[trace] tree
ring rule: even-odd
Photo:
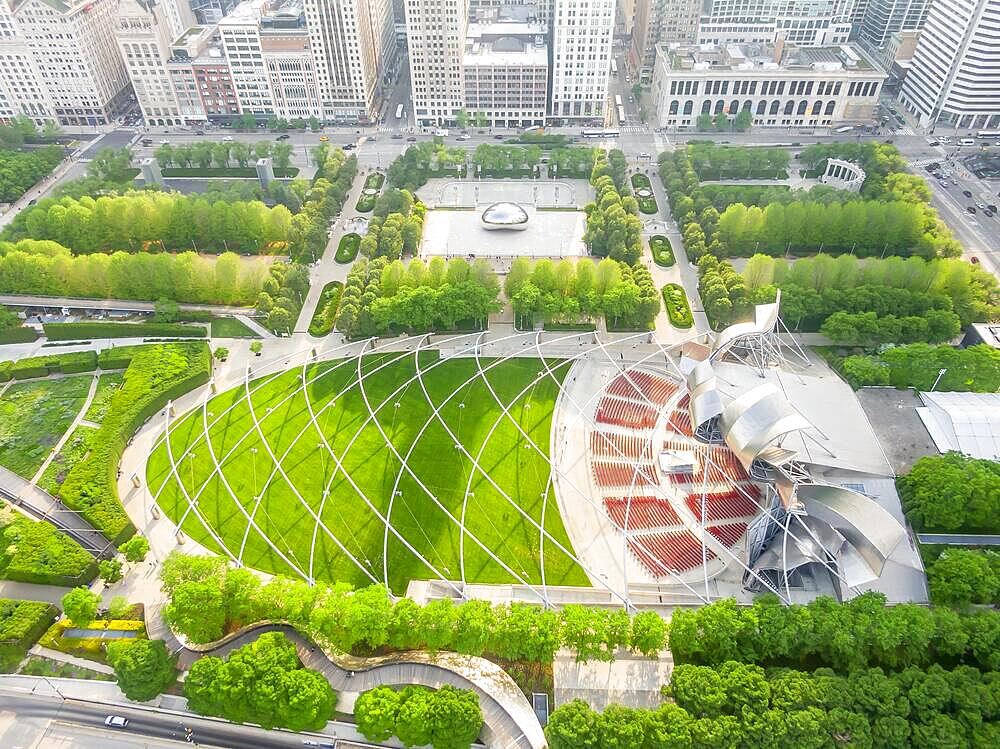
[[[742,108],[733,121],[733,129],[739,132],[743,132],[750,128],[753,117],[750,110],[746,108]]]
[[[1000,555],[989,551],[956,548],[946,550],[929,566],[927,571],[931,597],[934,602],[941,605],[957,607],[966,607],[972,603],[991,604],[1000,600]]]
[[[400,694],[400,706],[398,710],[395,731],[396,735],[405,746],[422,746],[430,743],[432,738],[430,720],[431,693],[423,687],[409,686],[403,689]]]
[[[119,552],[123,554],[126,560],[133,563],[143,561],[148,553],[150,548],[149,541],[144,536],[136,535],[118,547]]]
[[[560,706],[550,714],[548,723],[545,728],[545,735],[548,740],[550,749],[603,749],[599,717],[584,701],[577,699]]]
[[[631,627],[630,646],[648,657],[654,657],[666,646],[666,634],[667,630],[666,623],[662,617],[654,611],[641,611],[632,620]]]
[[[428,714],[430,742],[435,749],[468,749],[478,737],[482,729],[483,721],[478,695],[473,690],[460,690],[449,684],[445,684],[432,694]]]
[[[99,574],[103,581],[109,585],[119,581],[123,578],[122,563],[116,559],[110,559],[108,560],[101,560],[98,565]]]
[[[263,343],[259,340],[255,340],[250,343],[249,350],[256,356],[260,356],[263,348]]]
[[[73,589],[63,596],[61,600],[63,610],[65,615],[75,626],[83,627],[91,623],[96,618],[100,597],[88,588],[82,586]]]
[[[213,353],[213,357],[220,362],[223,362],[227,360],[229,356],[229,349],[224,347],[217,347]]]
[[[173,164],[175,156],[174,153],[174,147],[168,143],[164,143],[154,150],[154,156],[161,168],[168,168]]]
[[[370,741],[383,742],[395,734],[396,721],[401,701],[399,692],[387,686],[380,686],[360,694],[355,702],[354,715],[358,730]]]
[[[154,310],[153,321],[158,322],[168,323],[177,321],[180,314],[180,309],[178,303],[168,298],[160,298],[154,305]]]
[[[87,170],[89,175],[108,182],[123,183],[131,181],[133,177],[132,166],[133,153],[127,146],[119,149],[109,148],[102,148],[92,159],[88,165]]]
[[[221,587],[218,580],[208,579],[203,581],[191,581],[183,582],[173,588],[170,594],[170,601],[164,609],[164,617],[171,627],[185,635],[194,643],[205,643],[214,641],[222,636],[225,619]]]
[[[459,108],[455,113],[456,122],[459,128],[465,129],[468,125],[469,121],[469,114],[465,111],[467,110]]]
[[[108,662],[114,667],[119,687],[128,699],[141,702],[151,700],[175,682],[177,675],[176,660],[168,651],[163,640],[136,639],[111,641],[107,649]]]

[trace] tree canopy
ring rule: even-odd
[[[107,652],[108,662],[114,667],[119,687],[129,700],[146,701],[152,699],[161,693],[176,680],[177,672],[174,658],[167,649],[163,640],[138,639],[113,641],[108,645]]]
[[[1000,533],[1000,464],[994,461],[970,458],[957,452],[922,457],[913,466],[910,472],[897,478],[897,484],[903,508],[909,520],[918,531],[931,532]]]

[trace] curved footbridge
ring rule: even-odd
[[[541,726],[526,698],[508,674],[496,664],[482,658],[443,653],[433,656],[421,650],[370,658],[328,653],[304,637],[291,625],[275,622],[261,622],[241,629],[213,643],[196,645],[182,643],[168,631],[162,634],[179,653],[178,666],[187,670],[198,658],[209,655],[221,657],[253,641],[266,632],[283,632],[295,645],[300,659],[306,667],[321,672],[340,695],[355,697],[359,693],[383,685],[398,686],[414,684],[436,689],[446,684],[473,691],[478,695],[484,721],[483,739],[488,747],[502,749],[541,749],[547,745]]]

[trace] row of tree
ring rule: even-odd
[[[791,157],[786,149],[777,147],[769,148],[738,146],[720,146],[711,141],[700,140],[689,142],[686,152],[691,164],[699,179],[705,181],[725,179],[776,179],[786,177]]]
[[[589,177],[602,150],[595,147],[556,147],[549,154],[549,165],[550,175],[556,177]]]
[[[642,251],[642,223],[638,215],[638,204],[635,198],[626,192],[626,197],[622,197],[620,190],[629,188],[618,188],[611,175],[602,174],[593,182],[596,194],[595,202],[588,204],[585,209],[587,216],[584,240],[591,254],[601,257],[608,257],[631,265],[639,261]],[[593,172],[607,169],[606,160],[598,160]]]
[[[1000,532],[1000,462],[971,458],[957,452],[950,452],[943,455],[924,456],[915,463],[910,472],[897,478],[897,484],[904,511],[915,529],[922,532],[957,532],[995,534]]]
[[[851,355],[841,362],[839,369],[853,387],[858,388],[868,385],[892,385],[898,388],[914,388],[925,391],[931,390],[934,386],[943,391],[979,392],[990,393],[1000,391],[1000,351],[984,343],[964,348],[923,344],[887,347],[875,355]]]
[[[184,692],[189,708],[201,714],[217,716],[236,723],[255,723],[266,729],[279,727],[297,731],[320,731],[333,716],[337,697],[323,673],[301,667],[295,645],[280,632],[269,632],[261,635],[254,641],[231,652],[226,660],[213,656],[201,657],[190,667],[184,682]]]
[[[726,113],[720,112],[713,117],[710,113],[702,113],[696,119],[696,126],[699,131],[705,132],[713,130],[720,132],[744,132],[752,126],[753,117],[749,108],[742,108],[731,121]]]
[[[859,668],[876,667],[894,670],[915,666],[923,668],[936,663],[949,664],[966,663],[988,671],[1000,669],[1000,612],[986,611],[963,616],[943,607],[928,608],[912,604],[885,605],[885,595],[869,591],[842,604],[829,597],[819,597],[805,605],[784,605],[773,595],[761,596],[750,606],[740,606],[732,599],[720,600],[697,609],[675,609],[670,624],[669,643],[675,662],[715,666],[731,659],[768,666],[812,667],[820,664],[844,672]]]
[[[423,648],[432,652],[447,650],[477,656],[487,652],[507,661],[551,662],[560,646],[573,650],[578,660],[613,660],[617,651],[627,648],[653,658],[665,647],[667,624],[656,612],[648,611],[631,616],[625,611],[570,605],[558,612],[522,603],[494,606],[487,601],[473,600],[458,604],[449,599],[439,599],[422,606],[405,597],[393,603],[383,586],[374,585],[354,591],[344,582],[331,587],[276,576],[265,585],[251,571],[241,568],[229,569],[223,558],[189,556],[173,552],[163,563],[161,578],[170,600],[163,613],[172,627],[196,643],[212,642],[238,626],[264,620],[282,620],[327,642],[341,652],[364,654],[386,648],[403,651]]]
[[[874,312],[851,313],[839,311],[828,316],[820,328],[820,332],[835,343],[871,346],[875,344],[912,343],[943,343],[953,339],[962,331],[959,317],[952,311],[932,308],[921,315],[899,316],[890,314],[879,316]]]
[[[34,121],[25,115],[19,113],[6,124],[0,124],[0,146],[7,148],[17,148],[26,143],[35,143],[41,141],[50,141],[58,137],[62,132],[56,120],[46,120],[43,128],[40,132]]]
[[[292,223],[292,213],[283,206],[269,207],[260,201],[240,202],[210,201],[196,195],[143,190],[116,196],[46,199],[21,214],[4,232],[4,239],[15,240],[24,238],[53,240],[77,253],[83,253],[118,249],[135,251],[186,250],[205,252],[234,251],[244,253],[273,253],[276,242],[283,249]]]
[[[426,206],[405,189],[389,188],[377,199],[365,234],[361,241],[360,252],[368,258],[383,257],[397,260],[406,254],[412,254],[417,251],[422,235]]]
[[[505,281],[505,292],[521,322],[521,327],[530,328],[538,318],[547,322],[574,323],[604,315],[612,326],[645,329],[651,325],[660,309],[659,295],[648,270],[641,264],[630,267],[624,263],[606,258],[597,263],[585,258],[578,261],[562,260],[557,264],[547,259],[532,262],[522,257],[514,261]]]
[[[907,163],[893,144],[870,141],[837,141],[829,143],[816,143],[807,146],[798,154],[798,158],[812,174],[821,174],[825,171],[827,159],[836,158],[860,164],[866,173],[866,178],[861,190],[862,197],[876,199],[883,197],[886,190],[886,179],[892,174],[906,173]]]
[[[273,161],[273,166],[278,169],[285,169],[289,167],[294,149],[294,145],[283,142],[259,141],[251,144],[243,141],[226,142],[222,141],[206,141],[175,145],[164,143],[154,151],[154,156],[161,168],[169,168],[175,165],[182,168],[189,168],[196,165],[202,169],[209,169],[214,165],[219,168],[228,168],[235,162],[241,169],[250,166],[250,161],[270,157]]]
[[[383,742],[395,735],[405,746],[431,746],[435,749],[468,749],[478,737],[483,725],[483,719],[477,694],[470,690],[461,690],[447,684],[434,691],[420,686],[408,686],[399,690],[384,685],[360,694],[355,702],[354,715],[359,732],[371,741]]]
[[[300,211],[291,218],[288,236],[289,242],[289,254],[294,261],[314,261],[322,256],[328,241],[328,222],[340,213],[357,173],[357,160],[355,156],[347,157],[342,148],[330,149],[325,143],[313,150],[312,156],[317,165],[317,171],[313,183],[304,197]]]
[[[30,188],[54,169],[63,160],[63,149],[57,146],[47,146],[26,151],[17,151],[0,148],[0,202],[9,203],[16,201]]]
[[[794,261],[757,254],[749,259],[742,272],[748,291],[755,296],[758,289],[772,285],[781,287],[784,303],[801,306],[801,315],[785,314],[786,321],[791,323],[800,317],[807,321],[802,329],[816,329],[825,317],[835,311],[874,311],[880,314],[920,314],[928,308],[950,309],[959,315],[963,324],[1000,318],[1000,287],[995,276],[961,259],[944,258],[928,261],[918,257],[901,258],[897,257],[859,259],[851,255],[833,256],[822,254]],[[940,303],[913,305],[910,300],[948,298],[951,304],[946,306]],[[894,295],[896,289],[915,293],[921,297]],[[827,292],[844,292],[843,302],[836,302],[837,295]]]
[[[390,184],[398,188],[414,192],[425,184],[430,177],[439,174],[459,174],[464,170],[468,155],[465,149],[460,147],[448,148],[440,144],[427,141],[408,147],[405,152],[395,159],[388,169],[387,176]]]
[[[488,263],[480,258],[471,265],[459,257],[446,262],[441,258],[433,258],[426,266],[421,259],[414,259],[404,266],[403,261],[379,257],[371,261],[359,260],[352,268],[346,281],[336,328],[349,337],[361,337],[383,334],[394,330],[425,331],[435,329],[450,330],[460,323],[484,330],[489,314],[499,311],[498,295],[499,283]]]
[[[266,265],[229,252],[213,257],[184,252],[177,254],[144,252],[82,255],[74,256],[67,248],[50,241],[23,240],[17,243],[0,242],[0,293],[72,297],[143,300],[171,299],[178,302],[214,304],[254,304],[266,275]]]
[[[273,263],[269,269],[268,276],[264,281],[256,301],[256,312],[265,318],[265,325],[276,334],[289,334],[297,320],[310,286],[308,267],[298,263]]]
[[[719,329],[750,314],[751,304],[744,279],[727,261],[721,260],[710,254],[703,254],[697,262],[699,273],[699,292],[706,315],[715,329]],[[695,226],[692,231],[701,232],[700,227]]]
[[[879,669],[858,670],[843,678],[825,669],[809,672],[780,669],[769,673],[757,666],[728,661],[716,668],[677,665],[664,692],[674,697],[656,710],[631,709],[612,704],[600,715],[579,699],[565,704],[553,712],[545,731],[551,749],[580,749],[606,747],[641,749],[648,747],[711,749],[746,747],[772,747],[776,749],[821,749],[838,746],[886,749],[995,746],[1000,740],[1000,707],[995,695],[1000,674],[967,667],[946,670],[936,665],[926,670],[913,668],[888,676]]]
[[[511,173],[530,173],[539,165],[542,154],[541,148],[536,145],[520,146],[515,145],[482,143],[478,145],[472,155],[472,161],[479,173],[490,176],[505,176]]]

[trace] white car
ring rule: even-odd
[[[234,140],[232,136],[227,135],[222,138],[223,143],[224,142],[231,142]]]
[[[468,141],[470,138],[470,136],[466,134],[462,134],[457,137],[458,142],[459,141]]]
[[[104,724],[105,726],[115,728],[124,728],[128,725],[129,721],[128,719],[122,716],[110,715],[105,718]]]

